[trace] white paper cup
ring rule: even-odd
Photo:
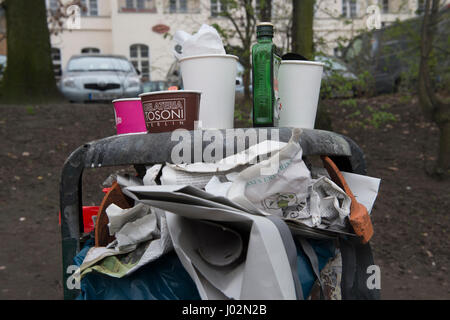
[[[235,94],[237,67],[238,57],[231,55],[212,54],[187,57],[180,59],[180,66],[184,89],[189,90],[198,90],[202,91],[202,95],[199,115],[200,127],[204,129],[224,129],[233,128],[235,99]]]
[[[279,70],[278,78],[279,86],[279,95],[281,103],[281,107],[279,123],[279,127],[296,127],[312,129],[314,128],[320,90],[322,73],[324,64],[319,62],[292,60],[282,61]]]

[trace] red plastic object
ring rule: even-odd
[[[83,212],[83,217],[84,233],[88,233],[94,230],[94,223],[92,219],[92,217],[97,215],[99,210],[99,206],[85,206],[82,208]],[[61,214],[59,211],[59,226],[61,223]]]

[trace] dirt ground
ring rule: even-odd
[[[339,100],[327,102],[328,109],[334,120],[333,129],[352,138],[359,144],[366,154],[369,175],[382,178],[379,195],[372,214],[375,230],[372,246],[376,263],[381,267],[381,290],[383,299],[450,299],[450,243],[449,239],[450,215],[450,181],[443,182],[435,181],[426,174],[436,157],[438,133],[437,128],[422,117],[416,99],[398,94],[367,99],[358,99],[357,103],[364,112],[357,114],[353,106],[341,106]],[[112,105],[91,104],[87,105],[65,104],[66,105],[0,106],[0,240],[2,244],[0,251],[0,299],[62,299],[62,282],[60,233],[58,222],[60,173],[65,160],[73,150],[86,142],[113,135],[115,131]],[[103,197],[100,184],[113,171],[110,167],[85,171],[83,187],[83,205],[98,205]],[[373,114],[373,110],[387,111],[395,115],[398,120],[383,123],[377,128],[370,124],[366,129],[361,126],[365,118]]]

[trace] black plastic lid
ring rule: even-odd
[[[267,22],[263,22],[257,25],[257,38],[262,37],[273,37],[274,29],[274,27],[272,23]]]
[[[286,53],[281,57],[283,61],[284,60],[303,60],[307,61],[309,60],[305,57],[299,54],[295,53]]]

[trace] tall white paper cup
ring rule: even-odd
[[[320,90],[322,73],[324,64],[319,62],[292,60],[282,61],[280,66],[278,75],[279,87],[279,95],[281,103],[281,107],[279,123],[279,127],[296,127],[313,129],[315,121]]]
[[[180,59],[180,65],[184,89],[189,90],[202,90],[202,96],[200,104],[199,120],[201,122],[199,127],[206,129],[224,129],[233,128],[235,99],[235,94],[237,67],[238,57],[231,55],[212,54],[187,57]]]

